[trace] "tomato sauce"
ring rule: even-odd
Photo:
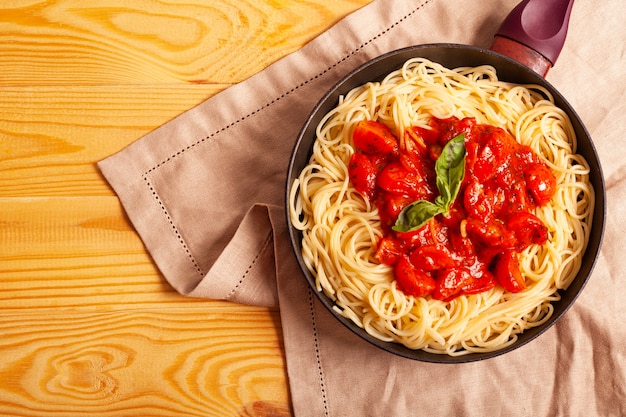
[[[521,145],[502,128],[476,123],[474,118],[456,118],[440,119],[432,117],[429,129],[413,127],[404,131],[404,140],[412,146],[400,147],[397,139],[383,124],[372,121],[360,122],[355,128],[353,140],[356,150],[349,163],[349,178],[357,190],[376,204],[380,214],[384,235],[379,243],[375,256],[379,262],[392,266],[398,287],[407,295],[430,297],[447,301],[464,294],[474,294],[486,291],[498,285],[511,292],[521,292],[526,286],[519,267],[519,253],[532,244],[544,244],[548,238],[548,229],[541,220],[531,213],[533,208],[549,203],[555,191],[557,181],[548,166],[527,146]],[[412,202],[419,200],[434,201],[439,193],[436,183],[435,163],[446,143],[460,134],[465,134],[465,174],[458,194],[446,215],[437,215],[415,231],[401,232],[392,229],[401,211]]]

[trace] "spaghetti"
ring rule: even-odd
[[[459,68],[451,70],[423,58],[414,58],[379,82],[368,83],[349,91],[318,125],[312,156],[291,189],[289,210],[293,225],[303,232],[302,253],[307,267],[315,275],[317,288],[335,301],[337,311],[380,340],[400,343],[409,348],[440,354],[461,355],[472,352],[491,352],[513,344],[524,330],[540,325],[551,317],[553,310],[551,302],[561,299],[558,290],[567,288],[577,274],[588,241],[594,206],[594,191],[588,180],[589,167],[584,158],[576,153],[576,138],[571,124],[565,113],[555,105],[551,94],[541,86],[512,84],[498,80],[495,68],[488,66]],[[548,228],[548,239],[544,245],[530,245],[519,256],[520,271],[525,280],[525,289],[516,293],[507,292],[500,285],[479,294],[463,295],[447,301],[407,295],[399,289],[391,266],[379,263],[374,256],[383,234],[379,209],[353,187],[349,180],[348,164],[355,151],[352,134],[357,123],[363,120],[373,120],[384,124],[400,139],[408,128],[430,129],[429,122],[432,117],[443,119],[472,117],[479,123],[501,127],[510,133],[519,143],[530,147],[550,169],[556,178],[556,191],[549,203],[534,209],[534,213]]]

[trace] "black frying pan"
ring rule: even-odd
[[[524,331],[514,344],[498,351],[487,353],[472,353],[455,357],[410,349],[400,344],[380,341],[332,309],[334,302],[323,293],[315,291],[315,278],[304,264],[301,248],[302,233],[294,228],[287,213],[287,221],[291,242],[302,272],[319,299],[338,320],[363,339],[385,350],[404,357],[420,361],[442,363],[459,363],[487,359],[513,350],[531,341],[551,327],[571,306],[589,279],[600,249],[605,223],[605,186],[598,156],[590,136],[579,117],[562,95],[543,78],[556,59],[564,41],[573,0],[524,0],[509,15],[498,32],[491,50],[471,46],[454,44],[428,44],[410,47],[387,53],[368,62],[347,75],[322,98],[310,115],[300,133],[291,156],[287,177],[286,202],[288,208],[290,191],[294,180],[308,163],[316,136],[315,130],[322,118],[337,105],[338,98],[354,88],[371,81],[380,81],[390,72],[401,67],[406,60],[415,57],[423,57],[449,68],[468,66],[490,65],[496,68],[499,79],[520,84],[537,84],[546,88],[554,97],[556,104],[567,113],[573,125],[578,141],[577,152],[584,156],[591,168],[590,181],[594,188],[596,200],[590,239],[582,261],[582,267],[567,291],[561,291],[561,300],[553,303],[554,313],[544,325]]]

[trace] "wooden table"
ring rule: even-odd
[[[175,292],[161,276],[124,213],[119,201],[94,164],[232,84],[243,80],[301,46],[345,16],[370,0],[213,0],[159,1],[5,0],[0,3],[0,359],[0,416],[237,416],[290,415],[289,397],[278,311],[217,301],[188,299]]]

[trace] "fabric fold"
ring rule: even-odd
[[[186,294],[191,297],[221,299],[242,304],[272,307],[278,306],[276,283],[276,275],[272,273],[275,268],[275,235],[270,218],[270,211],[277,210],[282,212],[281,208],[274,207],[267,205],[257,204],[250,208],[242,220],[233,237],[198,285]],[[241,260],[248,260],[247,264]]]

